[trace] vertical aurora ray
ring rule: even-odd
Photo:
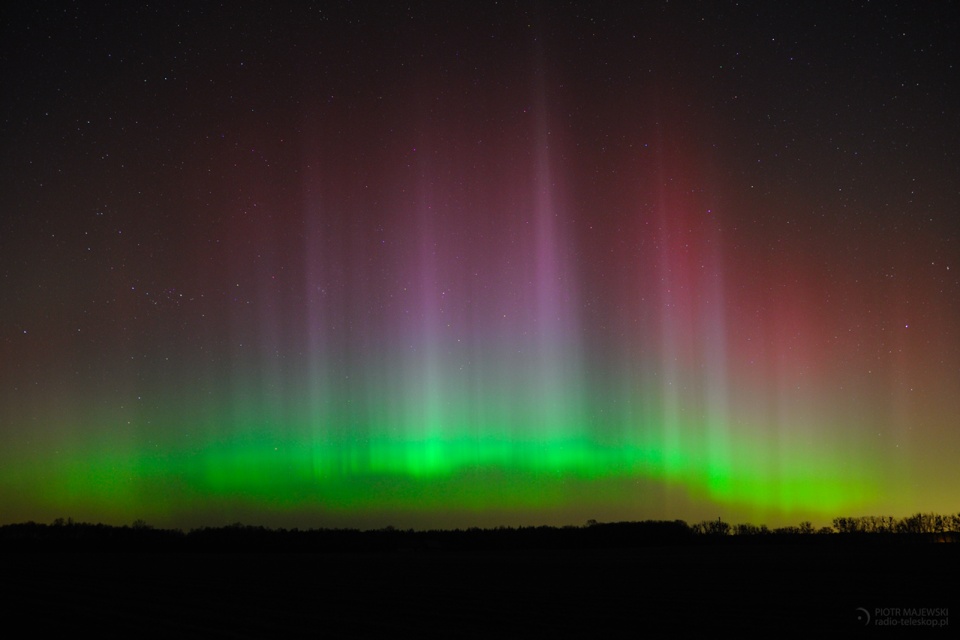
[[[727,357],[728,334],[724,290],[722,239],[717,229],[716,213],[709,203],[690,196],[675,185],[691,185],[678,159],[669,157],[660,161],[655,180],[660,183],[656,215],[658,258],[656,278],[659,284],[656,298],[660,307],[659,330],[659,361],[653,366],[662,372],[661,394],[663,443],[667,476],[683,478],[695,472],[711,496],[720,497],[730,492],[736,475],[730,451],[728,381],[730,369]]]
[[[535,381],[534,403],[527,427],[534,439],[561,442],[578,440],[584,433],[585,416],[581,408],[580,390],[586,381],[581,373],[581,333],[577,319],[579,297],[576,276],[569,267],[571,251],[563,227],[567,216],[558,209],[557,202],[560,183],[551,165],[555,146],[560,146],[559,136],[553,135],[549,125],[550,118],[541,84],[543,80],[538,73],[538,81],[535,148],[535,166],[532,185],[534,191],[532,216],[534,260],[533,279],[535,293],[531,332],[536,338],[534,344],[536,366],[530,375]],[[566,462],[564,452],[545,447],[542,454],[546,465],[561,470]],[[589,466],[589,459],[582,461]]]
[[[302,256],[282,258],[272,228],[237,230],[234,242],[243,247],[251,235],[260,235],[257,252],[239,253],[231,273],[253,270],[252,286],[226,280],[229,327],[223,349],[228,367],[199,380],[211,390],[193,405],[202,422],[190,426],[199,437],[186,448],[164,440],[153,449],[129,446],[82,449],[48,473],[31,498],[42,503],[57,485],[72,487],[51,505],[85,504],[104,518],[133,513],[147,497],[161,501],[153,512],[166,518],[201,511],[335,514],[464,511],[482,519],[484,512],[548,515],[588,496],[594,508],[609,512],[624,504],[656,504],[654,513],[667,517],[677,505],[711,504],[752,516],[785,513],[831,513],[876,490],[869,477],[859,482],[860,493],[836,492],[843,479],[834,459],[817,466],[821,451],[776,431],[802,430],[816,417],[790,394],[798,365],[789,342],[803,316],[786,307],[769,325],[780,351],[759,354],[772,364],[772,381],[749,381],[763,398],[774,397],[773,410],[735,414],[730,382],[742,383],[731,360],[722,233],[716,211],[676,186],[663,186],[653,214],[640,212],[642,233],[638,285],[644,302],[626,285],[611,292],[623,326],[637,328],[637,333],[604,334],[613,323],[582,320],[579,275],[572,257],[582,250],[567,232],[569,215],[560,205],[563,180],[553,167],[558,145],[544,101],[529,130],[530,149],[504,171],[523,176],[491,194],[485,206],[459,210],[456,184],[470,184],[470,175],[451,175],[439,166],[452,160],[441,143],[418,142],[421,159],[414,182],[400,188],[414,197],[384,204],[351,196],[349,188],[310,178],[300,219]],[[480,241],[463,231],[463,215],[492,218],[499,235]],[[655,182],[691,184],[673,157],[654,175]],[[607,344],[606,358],[582,358],[583,348]],[[148,416],[171,424],[190,419],[190,413]],[[172,488],[183,498],[180,506],[159,498]],[[278,273],[292,284],[277,288]],[[357,217],[366,206],[378,212]],[[369,224],[379,232],[367,238]]]
[[[315,21],[296,10],[259,16],[248,28],[192,35],[198,68],[164,69],[161,84],[125,29],[108,52],[29,56],[29,65],[71,59],[79,77],[102,77],[84,61],[129,59],[115,78],[118,91],[68,103],[54,89],[9,91],[6,139],[0,251],[0,520],[74,518],[198,525],[240,520],[282,524],[442,525],[569,523],[594,519],[715,518],[785,524],[849,514],[955,510],[960,406],[960,261],[956,225],[956,121],[943,57],[901,67],[886,46],[863,78],[863,99],[835,81],[834,62],[797,37],[798,52],[759,54],[788,40],[755,41],[731,54],[723,33],[673,7],[634,8],[589,27],[560,7],[544,9],[541,23],[524,12],[475,4],[457,9],[478,15],[366,16]],[[818,62],[831,72],[816,107],[804,93]],[[901,82],[896,102],[879,83],[888,71],[924,82]],[[70,39],[31,37],[27,41],[73,48]],[[65,74],[45,66],[35,82]],[[832,11],[816,24],[840,24]],[[240,31],[259,46],[237,45]],[[769,77],[791,79],[774,91]]]

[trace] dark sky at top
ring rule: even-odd
[[[214,204],[233,197],[232,180],[275,182],[276,198],[295,199],[282,177],[304,172],[311,145],[335,145],[337,169],[345,179],[396,152],[396,138],[433,129],[446,139],[481,138],[509,127],[537,99],[529,78],[541,72],[553,121],[574,142],[566,150],[577,161],[577,186],[603,199],[635,156],[640,139],[652,145],[667,126],[677,136],[672,144],[711,166],[720,195],[744,205],[734,221],[748,242],[798,233],[821,239],[830,249],[840,237],[849,250],[892,235],[905,242],[917,233],[952,234],[958,160],[956,8],[947,3],[664,3],[400,3],[281,3],[274,8],[256,3],[162,3],[140,7],[91,3],[43,3],[5,11],[3,24],[2,179],[4,292],[24,294],[52,271],[26,262],[57,263],[78,281],[105,277],[104,269],[146,253],[155,259],[135,272],[146,280],[182,263],[176,252],[226,217]],[[203,205],[214,209],[206,221],[196,214]],[[122,220],[127,237],[109,235]],[[70,293],[54,289],[52,299]]]

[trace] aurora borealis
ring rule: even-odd
[[[960,108],[956,6],[936,3],[638,3],[278,3],[165,3],[158,7],[53,3],[6,11],[0,49],[5,92],[0,104],[0,522],[65,517],[122,524],[138,518],[173,527],[237,522],[288,526],[443,527],[582,523],[587,520],[712,519],[788,524],[845,515],[956,511],[960,481]]]

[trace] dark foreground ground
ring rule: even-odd
[[[396,550],[385,552],[290,553],[136,552],[0,552],[3,628],[9,630],[23,624],[28,636],[48,637],[50,633],[92,633],[97,637],[455,637],[697,637],[716,630],[742,630],[750,637],[792,637],[809,632],[836,631],[844,636],[929,635],[952,637],[960,623],[960,544],[881,545],[672,545],[630,549],[532,550]],[[910,616],[906,609],[947,609],[945,615]],[[947,627],[916,626],[918,621],[934,619]]]

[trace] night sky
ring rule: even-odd
[[[241,522],[273,526],[444,527],[581,524],[588,520],[711,519],[779,525],[867,514],[956,513],[960,497],[960,11],[950,2],[485,2],[387,3],[25,3],[0,17],[0,522],[76,520],[192,527]]]

